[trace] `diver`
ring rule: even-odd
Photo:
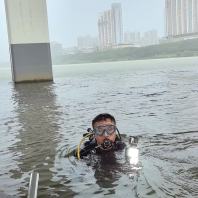
[[[126,146],[126,145],[122,140],[119,131],[116,126],[116,122],[115,118],[111,115],[107,113],[103,113],[98,115],[92,120],[92,125],[93,129],[89,128],[87,131],[89,132],[83,135],[83,138],[77,148],[72,151],[73,152],[68,152],[67,157],[71,155],[73,155],[79,159],[80,159],[90,154],[108,154],[108,152],[123,150]],[[89,140],[85,142],[82,149],[81,150],[81,145],[87,137]]]

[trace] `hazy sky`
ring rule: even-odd
[[[157,30],[160,36],[164,36],[164,8],[165,0],[101,0],[46,0],[47,2],[50,39],[52,41],[57,41],[63,44],[64,47],[75,46],[77,42],[77,37],[87,35],[96,36],[98,35],[97,26],[97,21],[99,14],[105,10],[110,9],[111,3],[116,2],[120,2],[122,5],[123,23],[123,27],[124,31],[129,31],[133,32],[136,31],[143,32],[155,29]],[[8,60],[8,49],[7,32],[4,3],[4,0],[0,0],[0,38],[1,42],[0,49],[0,62]]]

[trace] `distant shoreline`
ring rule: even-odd
[[[170,60],[175,59],[185,59],[189,58],[189,59],[198,57],[198,56],[190,56],[186,57],[173,57],[157,58],[153,58],[143,59],[129,60],[113,61],[107,61],[99,62],[79,63],[74,63],[74,65],[83,64],[94,64],[107,63],[122,62],[137,62],[135,61],[139,62],[149,60],[156,60],[156,61],[164,59]],[[0,69],[10,69],[11,65],[8,63],[5,64],[4,62],[4,64],[0,63]],[[58,66],[73,65],[72,63],[67,63],[69,64],[52,64],[52,66],[56,66],[56,65]]]
[[[53,60],[53,64],[72,64],[93,63],[101,63],[106,62],[125,61],[140,60],[157,59],[168,58],[189,57],[193,57],[198,56],[198,39],[190,39],[188,40],[180,41],[172,43],[165,43],[157,45],[143,47],[137,48],[133,47],[117,49],[110,49],[110,50],[88,53],[81,53],[70,55],[64,55],[57,57]]]
[[[124,61],[147,60],[156,59],[177,58],[181,58],[194,57],[198,56],[198,39],[190,39],[188,40],[180,41],[169,43],[165,43],[157,45],[143,47],[137,48],[133,47],[116,49],[110,49],[105,51],[101,51],[89,53],[81,53],[70,55],[64,55],[53,58],[52,63],[53,61],[53,65],[77,64],[92,63],[96,63],[115,62]],[[3,68],[10,67],[10,63],[8,62],[2,62],[1,64],[0,62],[0,67]]]
[[[53,65],[72,65],[87,64],[93,64],[108,63],[124,62],[133,62],[137,61],[140,62],[138,61],[155,60],[163,60],[168,59],[166,60],[179,59],[185,59],[189,58],[189,59],[198,57],[198,55],[194,56],[185,56],[177,57],[179,56],[171,57],[161,57],[151,58],[139,59],[123,60],[107,61],[89,62],[85,62],[69,63],[65,63],[59,64],[53,63]]]

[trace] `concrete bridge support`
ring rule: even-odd
[[[47,11],[46,0],[5,0],[5,4],[7,21],[8,35],[9,41],[12,72],[13,82],[38,81],[44,81],[53,80],[52,69],[52,65],[50,47],[49,39],[48,26]]]

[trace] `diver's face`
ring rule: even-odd
[[[115,142],[116,136],[116,130],[114,130],[110,128],[115,128],[110,126],[115,126],[115,123],[110,120],[112,119],[107,119],[105,120],[99,121],[94,124],[93,128],[95,129],[99,128],[103,130],[104,128],[104,131],[107,126],[107,130],[109,130],[111,132],[111,130],[113,130],[112,133],[111,133],[104,132],[102,135],[99,135],[95,134],[95,138],[97,142],[97,144],[101,144],[103,143],[105,139],[107,139],[113,142]]]

